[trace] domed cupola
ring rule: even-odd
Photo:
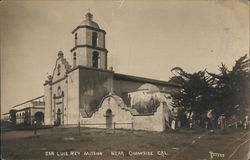
[[[99,29],[99,25],[95,22],[93,20],[93,16],[89,11],[85,16],[85,20],[82,21],[80,25],[81,26],[85,26],[85,25],[90,27],[97,28]]]

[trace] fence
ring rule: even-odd
[[[79,135],[81,134],[81,130],[87,130],[87,128],[104,129],[109,130],[113,130],[113,132],[114,134],[116,130],[120,129],[124,129],[133,131],[134,129],[134,123],[116,123],[118,122],[110,123],[87,123],[81,124],[80,122],[77,124],[67,124],[55,126],[45,126],[45,128],[57,127],[62,128],[72,128],[76,134],[77,131]],[[32,128],[34,130],[34,134],[36,134],[38,128],[35,124]],[[118,126],[128,125],[131,127],[120,127]],[[99,127],[101,126],[103,126],[104,127]],[[73,129],[75,128],[76,130]],[[97,125],[98,127],[96,127]],[[91,127],[92,126],[94,127]],[[72,130],[71,131],[72,133]]]
[[[81,127],[81,126],[85,127],[86,126],[95,126],[99,125],[98,126],[102,125],[107,126],[103,128],[109,129],[113,129],[114,134],[115,132],[115,130],[118,129],[124,129],[122,128],[117,128],[117,126],[122,125],[131,125],[131,128],[129,128],[133,131],[134,130],[134,126],[133,122],[131,123],[116,123],[118,122],[110,123],[90,123],[92,124],[88,123],[90,124],[84,123],[86,124],[80,124],[80,121],[78,124],[78,130],[80,135]],[[128,129],[127,127],[126,129]]]

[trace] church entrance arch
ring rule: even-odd
[[[106,114],[105,118],[106,116],[106,128],[108,129],[112,128],[112,122],[113,124],[112,119],[113,119],[112,110],[111,109],[107,109]]]
[[[61,115],[62,113],[60,109],[58,108],[57,112],[56,115],[57,113],[56,125],[61,125]]]
[[[44,113],[42,112],[36,112],[35,115],[35,120],[37,125],[42,125],[42,124],[44,121]]]

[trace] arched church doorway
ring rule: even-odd
[[[58,108],[56,115],[57,113],[56,124],[57,125],[61,125],[61,115],[62,113],[60,109]]]
[[[37,125],[42,125],[44,121],[44,113],[42,112],[36,112],[35,115],[35,120]]]
[[[112,119],[113,117],[111,108],[110,110],[109,108],[106,112],[106,117],[105,115],[106,119],[106,128],[108,129],[112,128]]]

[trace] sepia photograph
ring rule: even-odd
[[[249,0],[100,0],[0,0],[0,37],[1,73],[1,160],[168,160],[250,160],[250,40]]]

